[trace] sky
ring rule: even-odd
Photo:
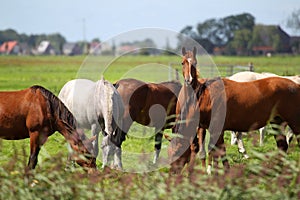
[[[231,15],[241,14],[246,12],[251,14],[255,17],[256,23],[268,25],[280,25],[284,30],[290,34],[295,34],[294,32],[286,28],[285,24],[288,17],[293,11],[300,8],[300,0],[209,0],[205,1],[201,0],[121,0],[84,0],[51,0],[47,1],[41,0],[32,0],[28,1],[20,0],[1,0],[0,25],[0,30],[11,28],[15,30],[19,33],[34,34],[40,34],[61,33],[68,41],[91,40],[98,37],[101,41],[108,40],[126,32],[138,29],[149,28],[156,28],[169,30],[178,32],[188,25],[196,26],[197,23],[213,18],[222,18]]]

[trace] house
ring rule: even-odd
[[[140,49],[139,47],[134,45],[130,45],[124,44],[125,45],[118,46],[116,50],[117,55],[129,54],[134,55],[135,55],[139,53]]]
[[[101,44],[102,43],[98,42],[94,41],[96,42],[91,42],[89,46],[89,54],[96,55],[100,55],[101,53]]]
[[[34,53],[34,54],[39,55],[56,55],[55,49],[52,46],[50,42],[51,41],[42,41],[39,45]]]
[[[213,54],[216,55],[224,55],[225,53],[225,47],[223,46],[217,46],[213,48]]]
[[[300,36],[291,36],[290,40],[290,44],[292,52],[292,53],[296,54],[300,54]]]
[[[264,55],[275,52],[282,53],[289,53],[291,52],[290,41],[290,37],[286,32],[282,30],[280,26],[268,25],[257,25],[254,27],[253,34],[253,41],[252,41],[254,45],[252,49],[253,54],[258,55]]]
[[[63,50],[62,50],[64,55],[72,56],[75,55],[81,55],[83,52],[81,47],[80,49],[80,46],[76,43],[65,43],[63,46]]]
[[[8,55],[11,54],[15,54],[13,55],[19,54],[20,50],[20,47],[17,41],[6,41],[8,42],[4,42],[0,47],[0,54],[4,54]]]

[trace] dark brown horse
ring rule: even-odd
[[[279,129],[282,124],[287,123],[291,128],[295,135],[300,135],[300,86],[289,80],[282,78],[273,77],[250,82],[237,82],[226,79],[217,78],[215,79],[199,79],[198,73],[196,67],[197,62],[195,54],[196,50],[187,52],[183,49],[182,71],[186,83],[180,92],[177,105],[178,120],[182,120],[178,125],[178,132],[183,135],[186,139],[190,140],[195,134],[193,131],[198,127],[208,129],[210,133],[210,158],[213,157],[217,166],[217,160],[220,156],[226,171],[229,167],[226,157],[226,152],[223,135],[225,130],[239,131],[244,132],[258,129],[264,126],[269,122],[273,125],[274,129]],[[178,155],[179,159],[174,161],[171,165],[171,171],[179,172],[182,168],[183,160],[187,160],[177,152],[180,151],[183,153],[188,150],[181,148],[184,146],[177,141],[172,146],[174,150],[172,151],[173,155]],[[284,135],[276,133],[275,137],[279,150],[287,151],[288,146]],[[300,139],[298,136],[298,144]]]
[[[31,86],[33,87],[19,91],[0,92],[0,138],[10,140],[18,140],[28,138],[30,138],[30,155],[28,165],[28,169],[34,169],[38,161],[38,154],[42,145],[46,142],[47,138],[56,131],[60,132],[70,144],[75,153],[70,157],[75,160],[80,166],[91,168],[96,168],[96,159],[90,155],[92,155],[90,151],[92,148],[91,140],[87,139],[83,133],[76,132],[76,121],[72,114],[54,94],[40,86]],[[86,159],[84,159],[79,155],[84,155]]]
[[[123,137],[122,141],[125,141],[125,136],[133,122],[134,121],[142,125],[151,127],[155,127],[155,149],[156,153],[153,162],[156,163],[160,152],[163,133],[164,129],[173,128],[172,122],[175,122],[175,112],[176,108],[177,96],[181,88],[180,82],[175,81],[159,83],[160,84],[152,83],[146,83],[142,81],[134,79],[122,79],[114,84],[122,98],[124,105],[123,128],[122,126]]]

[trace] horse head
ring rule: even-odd
[[[72,160],[75,160],[76,163],[81,166],[87,168],[96,168],[96,159],[94,155],[92,142],[96,139],[96,136],[94,136],[89,139],[86,137],[82,130],[77,129],[76,132],[78,134],[73,134],[69,136],[69,142],[73,151],[71,157]]]
[[[196,55],[197,51],[196,47],[194,47],[193,51],[186,51],[185,47],[183,47],[182,50],[182,56],[183,54],[182,61],[182,71],[185,83],[189,85],[191,85],[193,81],[194,80],[198,78],[198,75],[196,67],[197,63]]]

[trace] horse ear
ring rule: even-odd
[[[184,46],[182,49],[182,55],[185,55],[186,54],[186,50]]]
[[[193,49],[193,54],[195,58],[197,53],[197,48],[195,46]]]

